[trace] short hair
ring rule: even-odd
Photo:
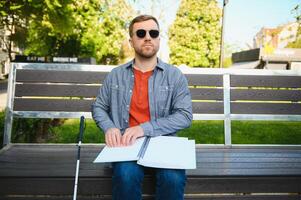
[[[138,22],[141,22],[151,20],[155,21],[155,22],[157,25],[159,29],[159,24],[157,19],[153,16],[149,15],[140,15],[136,17],[130,22],[129,29],[129,34],[131,38],[133,35],[133,25]]]

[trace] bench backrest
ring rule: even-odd
[[[224,120],[225,145],[231,145],[231,120],[289,120],[301,121],[301,71],[259,70],[251,70],[195,68],[185,68],[180,68],[187,78],[192,96],[193,112],[194,120]],[[10,71],[8,90],[8,99],[4,137],[4,145],[10,143],[12,124],[14,117],[33,118],[78,118],[83,115],[87,118],[91,118],[90,108],[99,88],[106,75],[114,66],[67,64],[17,63],[13,63]]]

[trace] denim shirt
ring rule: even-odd
[[[192,108],[191,97],[187,81],[185,77],[178,68],[163,62],[159,58],[157,64],[152,75],[148,81],[148,86],[150,117],[150,121],[140,124],[144,131],[144,136],[174,135],[180,130],[190,126],[192,119]],[[134,75],[132,66],[134,61],[132,61],[113,69],[110,73],[109,73],[100,89],[97,97],[95,101],[92,105],[92,116],[96,123],[105,133],[110,128],[116,128],[120,129],[122,133],[129,127],[129,112],[134,83]]]

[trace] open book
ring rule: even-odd
[[[99,154],[94,161],[94,163],[110,162],[129,161],[137,161],[137,163],[144,166],[157,168],[184,169],[196,169],[195,146],[195,140],[189,140],[186,138],[181,137],[165,136],[159,136],[157,137],[144,137],[137,139],[135,143],[131,146],[119,147],[109,147],[105,146]]]

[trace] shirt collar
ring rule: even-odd
[[[158,68],[164,71],[166,68],[165,63],[159,58],[157,58],[157,63],[156,68]],[[127,63],[123,65],[127,68],[128,68],[132,67],[134,63],[134,59],[130,61]]]

